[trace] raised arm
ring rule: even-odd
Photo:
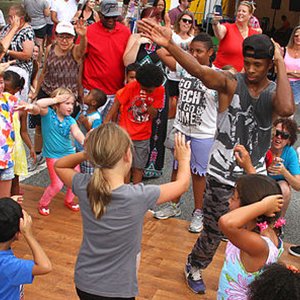
[[[73,54],[76,61],[80,61],[83,57],[85,53],[87,45],[87,40],[86,33],[87,31],[85,23],[84,25],[84,21],[81,17],[76,23],[75,28],[75,30],[79,37],[80,35],[80,42],[79,44],[74,46]]]
[[[261,215],[274,216],[276,212],[280,211],[283,205],[282,195],[274,195],[266,197],[260,201],[252,204],[235,209],[224,215],[220,218],[218,223],[221,230],[228,238],[234,245],[251,256],[255,256],[260,257],[268,252],[268,248],[264,240],[256,233],[249,230],[245,228],[247,224],[256,218]]]
[[[284,117],[288,117],[292,115],[295,111],[295,105],[293,97],[293,94],[291,89],[286,71],[284,60],[280,50],[280,46],[276,43],[275,44],[274,62],[277,72],[277,85],[275,94],[273,96],[273,109],[275,114]]]
[[[191,157],[190,143],[185,143],[185,136],[178,132],[175,136],[175,158],[178,162],[178,167],[177,176],[175,181],[164,184],[160,186],[160,196],[157,201],[157,204],[160,204],[164,202],[172,200],[177,198],[187,191],[189,187],[191,174],[190,171],[190,155]]]
[[[74,168],[82,162],[88,159],[87,158],[85,151],[81,152],[80,152],[66,156],[57,160],[54,166],[55,170],[56,173],[65,185],[70,188],[72,187],[72,182],[74,175],[78,173]]]
[[[146,36],[151,39],[159,45],[167,49],[167,50],[176,60],[182,67],[192,75],[200,79],[204,84],[207,88],[213,89],[225,94],[229,94],[233,95],[234,91],[236,87],[236,82],[232,80],[222,72],[218,72],[206,66],[202,66],[192,55],[188,53],[183,50],[172,41],[172,31],[167,27],[163,27],[157,24],[149,19],[143,19],[139,24]]]
[[[223,25],[220,22],[220,21],[223,17],[216,13],[215,13],[212,19],[212,26],[214,33],[214,34],[220,42],[223,38],[224,38],[227,32],[227,28]]]
[[[161,61],[172,71],[176,71],[176,61],[174,57],[164,48],[160,48],[162,49],[157,50],[157,53]]]
[[[11,42],[16,32],[17,32],[20,25],[20,18],[16,15],[12,17],[11,25],[11,29],[10,30],[2,40],[1,38],[1,42],[6,52],[8,50]]]
[[[32,252],[34,263],[35,263],[33,268],[32,273],[33,276],[37,275],[41,275],[49,273],[52,269],[52,266],[50,261],[48,257],[41,246],[35,238],[32,232],[32,221],[31,217],[27,214],[27,212],[23,210],[23,217],[20,221],[20,231],[23,235],[28,245]]]

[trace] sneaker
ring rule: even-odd
[[[37,165],[40,165],[44,163],[46,159],[45,160],[45,156],[44,158],[41,152],[40,154],[37,155],[37,157],[36,161]]]
[[[44,216],[49,216],[50,212],[50,209],[47,207],[39,207],[38,210],[39,214],[43,215]]]
[[[200,233],[202,231],[203,227],[203,213],[201,209],[197,209],[193,212],[191,222],[189,226],[188,230],[193,233]]]
[[[39,165],[35,162],[34,161],[32,158],[29,158],[28,161],[28,172],[32,172],[36,170],[38,166]]]
[[[293,255],[297,257],[300,257],[300,245],[296,246],[292,246],[289,248],[289,252],[292,256]]]
[[[181,210],[180,205],[172,202],[168,202],[166,206],[162,207],[157,211],[154,213],[154,217],[158,219],[167,219],[173,217],[177,217],[181,215]]]
[[[205,294],[206,288],[205,284],[202,278],[202,273],[201,269],[197,268],[198,267],[193,267],[190,263],[186,263],[185,268],[185,275],[187,282],[188,287],[195,293],[200,294]]]

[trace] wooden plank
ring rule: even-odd
[[[67,300],[77,299],[73,278],[74,267],[82,236],[81,219],[80,213],[73,213],[63,205],[64,196],[61,192],[54,198],[50,206],[51,214],[47,217],[40,216],[36,208],[44,189],[39,187],[21,185],[25,192],[23,206],[33,218],[34,230],[35,235],[51,259],[53,266],[53,271],[48,275],[36,277],[33,284],[25,286],[25,293],[26,299]],[[187,256],[191,250],[198,235],[187,232],[188,222],[176,219],[155,220],[149,212],[145,218],[142,246],[142,259],[139,274],[139,293],[138,300],[144,300],[148,299],[159,300],[171,299],[175,300],[190,299],[199,299],[198,295],[189,290],[186,284],[183,270]],[[207,288],[207,292],[200,299],[216,299],[218,285],[218,279],[223,262],[226,243],[222,242],[211,264],[203,273]],[[13,245],[14,252],[19,257],[30,259],[32,254],[25,241],[23,239]],[[283,256],[283,260],[299,267],[299,259],[289,255],[286,250]]]

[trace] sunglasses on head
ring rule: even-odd
[[[275,136],[277,137],[281,136],[281,138],[287,140],[285,139],[289,139],[290,135],[289,133],[283,131],[277,130],[276,129]]]
[[[192,24],[193,21],[190,19],[182,18],[181,20],[185,23]]]

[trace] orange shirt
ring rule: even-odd
[[[120,116],[119,125],[126,129],[130,136],[132,140],[146,140],[151,137],[152,127],[152,120],[147,110],[150,106],[154,108],[159,109],[164,107],[164,86],[157,87],[152,93],[146,93],[142,90],[140,85],[137,81],[133,81],[125,86],[122,90],[118,91],[116,96],[118,100],[122,106],[122,110]]]

